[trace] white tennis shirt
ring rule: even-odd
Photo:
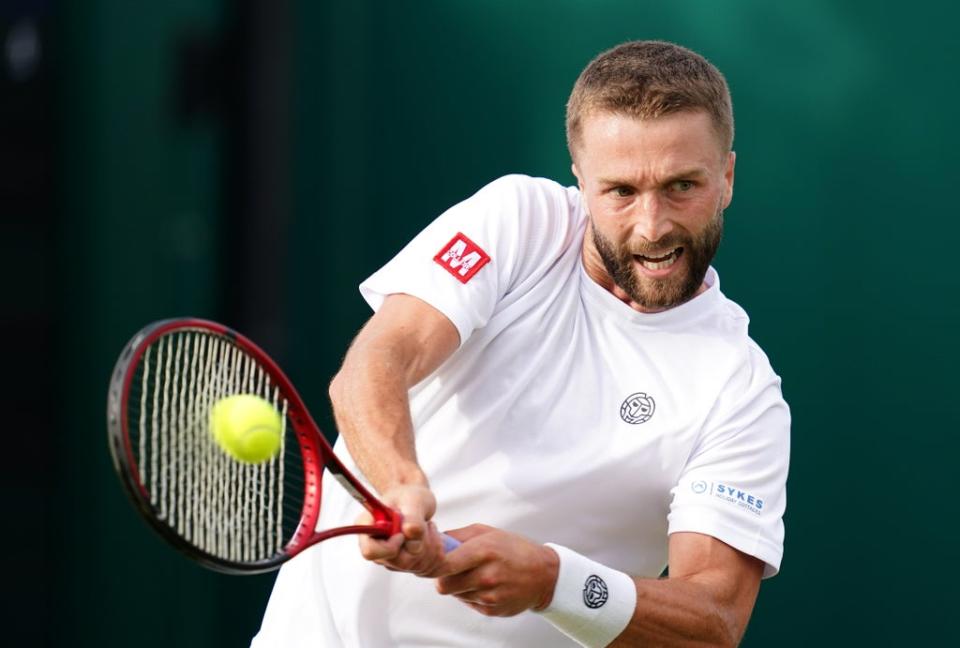
[[[435,521],[441,530],[483,522],[539,541],[559,544],[633,576],[658,577],[667,563],[668,534],[684,530],[708,534],[766,562],[765,577],[777,573],[782,555],[790,418],[777,377],[761,349],[749,338],[746,312],[722,294],[717,273],[711,267],[706,278],[709,289],[685,304],[654,315],[635,312],[589,278],[580,261],[586,218],[578,189],[516,174],[501,178],[443,214],[359,288],[374,310],[389,293],[409,293],[427,302],[449,317],[460,333],[461,348],[410,394],[418,457],[439,502]],[[567,646],[572,641],[530,611],[511,618],[486,618],[450,597],[437,595],[433,580],[390,571],[362,559],[353,536],[323,542],[283,566],[254,646],[315,647]],[[338,484],[325,477],[320,527],[350,525],[362,509]],[[341,439],[335,449],[351,470],[357,470]]]

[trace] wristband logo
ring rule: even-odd
[[[624,401],[620,409],[620,416],[626,422],[633,425],[645,423],[653,416],[655,409],[655,402],[652,396],[642,392],[638,392],[630,395]]]
[[[601,607],[607,602],[609,594],[607,586],[603,579],[596,575],[592,575],[586,580],[583,591],[583,599],[586,606],[591,609],[596,609]]]

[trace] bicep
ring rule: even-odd
[[[764,562],[754,557],[742,552],[711,536],[692,532],[677,532],[669,536],[669,577],[695,582],[708,590],[727,622],[737,629],[737,635],[742,637],[756,600],[763,572]]]
[[[358,334],[347,355],[347,363],[353,360],[362,361],[363,354],[380,352],[389,356],[391,362],[396,363],[395,370],[403,373],[407,386],[412,387],[436,370],[459,347],[460,339],[457,328],[443,313],[423,300],[406,294],[398,293],[387,296],[377,311]]]

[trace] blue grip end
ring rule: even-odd
[[[443,545],[445,554],[452,551],[461,545],[461,542],[450,536],[445,534],[442,534]]]

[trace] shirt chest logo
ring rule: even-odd
[[[655,411],[655,402],[653,397],[643,392],[637,392],[627,397],[622,404],[620,408],[620,416],[626,422],[633,425],[645,423],[651,419]]]
[[[492,259],[485,251],[463,234],[458,232],[434,257],[434,261],[442,267],[460,282],[466,284],[485,265]]]

